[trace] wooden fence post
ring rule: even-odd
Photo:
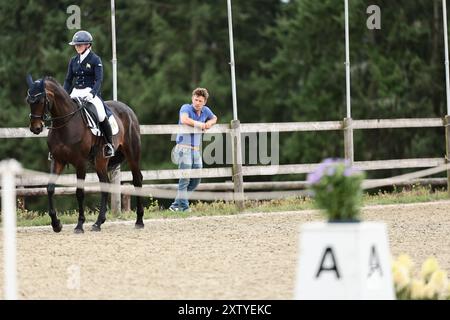
[[[17,196],[17,209],[24,211],[26,208],[25,199],[27,198],[24,196]]]
[[[122,202],[121,205],[122,212],[126,212],[131,211],[131,196],[128,194],[123,194],[121,198]],[[129,185],[131,184],[127,184],[125,185]]]
[[[241,136],[240,127],[240,120],[232,120],[231,123],[232,152],[233,156],[233,162],[232,179],[234,183],[234,194],[235,204],[238,211],[243,211],[244,207],[244,193],[243,184],[242,161]]]
[[[120,213],[121,211],[121,194],[120,192],[118,193],[111,193],[111,209],[112,213]],[[120,165],[119,165],[113,169],[110,173],[110,179],[111,183],[120,186],[121,182],[121,172]]]
[[[343,124],[344,136],[345,160],[346,158],[352,165],[354,161],[353,135],[353,133],[352,118],[344,118]]]
[[[444,119],[445,132],[446,142],[446,152],[445,161],[447,164],[450,163],[450,115],[446,115]],[[447,186],[448,194],[450,197],[450,170],[447,170]]]

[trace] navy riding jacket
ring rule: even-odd
[[[64,89],[70,94],[72,88],[76,88],[81,89],[88,87],[92,88],[91,92],[93,96],[100,95],[101,86],[103,78],[103,68],[101,60],[95,53],[91,51],[84,60],[80,64],[79,60],[81,55],[77,55],[71,58],[69,62],[67,74],[64,83]],[[75,84],[73,84],[73,80],[75,77]]]

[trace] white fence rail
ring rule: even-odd
[[[354,166],[364,171],[377,170],[434,167],[447,163],[450,158],[450,141],[449,116],[442,118],[392,119],[381,119],[359,120],[345,119],[341,121],[267,123],[245,123],[239,125],[240,133],[277,132],[326,131],[335,130],[344,131],[345,154],[353,160],[353,130],[368,129],[445,127],[446,157],[438,158],[398,159],[367,161],[354,161]],[[202,178],[233,177],[233,167],[225,167],[209,168],[189,170],[146,170],[142,172],[145,181],[177,179],[181,177],[197,177]],[[309,164],[272,165],[268,166],[242,166],[242,176],[303,174],[313,171],[317,163]],[[199,129],[186,126],[160,124],[162,125],[140,125],[141,135],[164,135],[180,133],[200,133]],[[46,129],[39,135],[32,134],[28,128],[0,128],[0,138],[15,138],[46,137],[48,133]],[[46,185],[46,177],[32,176],[22,176],[17,178],[16,184],[23,187]],[[230,134],[232,130],[228,124],[217,124],[206,132],[210,134]],[[126,182],[132,181],[131,172],[120,172],[120,182]],[[87,174],[86,182],[98,182],[96,174]],[[75,174],[71,175],[62,175],[60,178],[76,180]],[[447,184],[450,179],[450,172],[447,172]],[[21,194],[25,194],[27,189],[21,189]],[[34,193],[32,189],[28,189],[30,195]]]
[[[342,130],[344,129],[343,121],[324,121],[320,122],[294,122],[272,123],[241,123],[241,133],[260,132],[283,132],[306,131],[319,131]],[[445,123],[445,119],[437,118],[417,118],[415,119],[383,119],[361,120],[353,120],[353,129],[374,129],[395,128],[444,127]],[[199,132],[198,129],[176,125],[159,124],[161,125],[140,125],[141,135],[155,135]],[[45,128],[42,133],[38,135],[33,134],[28,128],[0,128],[0,138],[33,138],[46,137],[49,131]],[[208,130],[208,133],[229,133],[231,129],[228,124],[218,124]]]
[[[230,167],[223,167],[221,168],[211,168],[184,170],[175,169],[171,170],[150,170],[142,171],[144,181],[178,179],[182,177],[216,178],[219,177],[231,177],[232,171]],[[420,159],[388,160],[378,161],[359,161],[354,162],[354,167],[364,171],[394,169],[403,168],[423,168],[439,166],[445,163],[445,158],[422,158]],[[243,166],[243,176],[274,175],[299,174],[304,174],[313,170],[319,164],[297,164],[293,165],[263,166]],[[16,184],[22,186],[38,186],[47,184],[48,180],[45,176],[34,175],[32,176],[22,176],[16,178]],[[132,182],[132,175],[130,171],[121,172],[121,182]],[[76,174],[64,174],[59,178],[71,183],[76,181]],[[86,183],[98,182],[97,174],[92,173],[86,174]]]

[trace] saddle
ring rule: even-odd
[[[103,134],[99,127],[99,122],[97,113],[96,108],[92,103],[78,97],[72,98],[72,99],[79,107],[83,109],[82,112],[82,116],[87,126],[91,131],[94,136],[103,136]],[[106,116],[110,124],[112,131],[112,135],[116,135],[119,131],[119,127],[113,113],[107,105],[103,102],[105,108]]]

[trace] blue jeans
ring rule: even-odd
[[[174,149],[174,158],[178,163],[178,169],[202,169],[202,158],[199,150],[194,150],[188,147],[177,145]],[[183,211],[188,209],[189,205],[188,196],[190,192],[194,191],[200,182],[201,178],[180,178],[178,186],[178,190],[177,195],[174,201],[171,206],[177,207]]]

